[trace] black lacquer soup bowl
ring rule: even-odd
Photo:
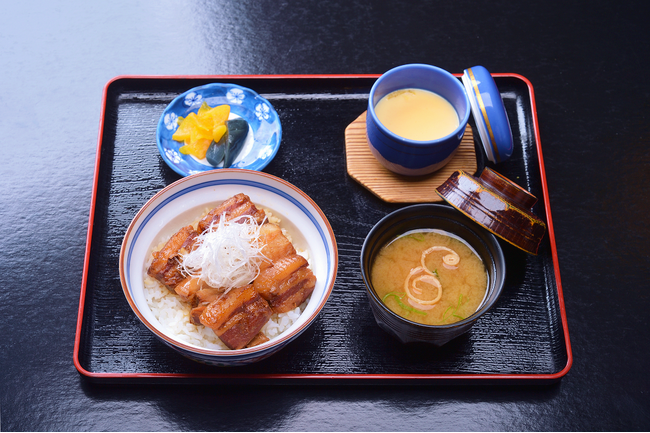
[[[503,289],[506,272],[506,264],[502,250],[495,236],[452,207],[440,204],[421,204],[406,207],[391,213],[382,219],[371,229],[364,242],[361,253],[361,270],[372,312],[379,327],[404,343],[422,342],[441,346],[469,330],[497,301]],[[474,314],[456,323],[441,325],[426,325],[417,323],[400,316],[388,308],[376,293],[370,278],[371,268],[377,255],[383,246],[405,233],[417,229],[437,229],[462,238],[478,255],[484,263],[488,275],[487,292],[483,301]]]

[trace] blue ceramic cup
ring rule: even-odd
[[[402,175],[415,176],[428,174],[440,169],[452,159],[461,142],[471,111],[470,103],[464,87],[458,79],[448,72],[435,66],[420,64],[407,64],[392,69],[380,76],[371,88],[366,119],[366,128],[368,141],[371,152],[380,163],[389,170]],[[385,96],[394,91],[409,88],[417,88],[430,91],[443,97],[454,107],[459,119],[459,126],[447,136],[429,141],[420,141],[404,138],[390,131],[378,120],[375,110],[377,103]]]

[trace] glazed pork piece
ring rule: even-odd
[[[219,298],[225,291],[223,288],[214,288],[210,286],[204,281],[198,277],[194,276],[189,276],[174,287],[174,291],[178,294],[182,301],[189,304],[193,307],[190,313],[190,322],[196,325],[200,325],[200,316],[208,304]]]
[[[260,250],[267,260],[262,261],[260,268],[261,271],[271,266],[275,262],[283,257],[296,254],[296,251],[294,247],[287,237],[283,235],[281,228],[275,224],[269,223],[264,223],[260,229],[260,243],[265,246]]]
[[[217,224],[223,216],[227,222],[241,216],[252,216],[258,224],[262,224],[266,216],[264,210],[259,209],[253,204],[248,196],[242,193],[239,193],[225,201],[220,205],[211,210],[204,218],[199,221],[197,230],[201,233],[205,232],[213,223]]]
[[[194,276],[189,276],[177,284],[174,288],[174,290],[184,302],[191,304],[195,303],[196,294],[205,287],[207,287],[205,282],[199,278]]]
[[[196,241],[198,234],[191,225],[182,228],[170,238],[161,250],[153,253],[153,260],[147,272],[151,277],[155,278],[170,289],[172,289],[187,277],[182,271],[182,267],[180,263],[180,256],[190,251],[193,247]]]
[[[252,284],[232,289],[205,307],[200,316],[200,323],[212,329],[222,342],[232,349],[240,349],[246,347],[258,334],[271,317],[272,311],[267,302],[253,289]]]
[[[191,305],[193,307],[190,312],[190,322],[196,325],[201,325],[200,318],[201,315],[207,306],[222,296],[225,290],[221,288],[213,288],[205,284],[204,284],[202,288],[196,292]]]
[[[268,301],[274,313],[284,313],[292,310],[302,304],[309,296],[315,288],[316,278],[312,271],[307,267],[308,263],[305,258],[297,254],[292,254],[281,258],[274,263],[273,266],[264,269],[253,283],[253,287],[259,293],[261,297]]]
[[[284,313],[292,310],[301,305],[311,294],[315,288],[316,278],[310,268],[303,267],[292,274],[286,279],[277,284],[277,288],[272,294],[268,301],[272,309],[276,313]]]
[[[270,340],[264,333],[260,332],[244,347],[253,347],[268,341]]]

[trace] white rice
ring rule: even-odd
[[[161,325],[163,332],[173,338],[188,344],[209,349],[230,350],[217,336],[210,328],[200,325],[194,325],[190,321],[191,306],[181,300],[179,296],[168,289],[156,279],[149,276],[145,270],[144,275],[144,294],[146,301],[154,316]],[[300,316],[309,300],[309,297],[303,304],[288,312],[279,314],[273,314],[270,319],[260,331],[270,339],[277,337],[289,328]],[[279,225],[280,220],[272,215],[270,211],[265,209],[269,221]],[[296,251],[301,255],[309,261],[308,251]],[[144,269],[149,268],[152,258],[151,253]],[[281,230],[290,241],[293,241],[285,229]],[[159,245],[153,250],[160,250],[166,241]]]

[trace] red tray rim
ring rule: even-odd
[[[73,355],[74,364],[79,373],[89,379],[100,381],[118,380],[123,381],[149,381],[167,379],[181,382],[189,379],[224,380],[260,380],[285,381],[302,380],[360,382],[374,381],[389,382],[436,382],[440,381],[490,383],[509,383],[523,381],[527,383],[553,383],[565,376],[572,367],[573,359],[560,275],[560,271],[556,245],[540,137],[535,97],[532,83],[525,77],[516,73],[490,73],[494,77],[507,77],[519,79],[524,82],[528,90],[531,103],[531,112],[536,142],[548,232],[558,295],[558,301],[567,357],[567,364],[559,372],[546,374],[354,374],[210,374],[162,373],[110,373],[89,371],[82,366],[79,358],[85,299],[93,230],[103,133],[105,123],[107,94],[112,83],[126,79],[166,80],[175,79],[196,79],[219,80],[250,79],[344,79],[377,78],[382,74],[297,74],[263,75],[119,75],[108,81],[104,87],[93,178],[93,186],[89,214],[81,289]],[[463,74],[453,73],[458,78]]]

